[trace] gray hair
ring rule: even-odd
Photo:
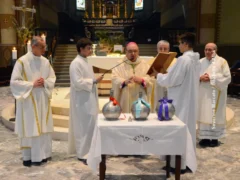
[[[215,48],[216,52],[218,48],[216,44],[214,42]]]
[[[43,39],[39,36],[33,36],[32,40],[31,41],[31,46],[33,46],[34,44],[34,46],[38,45],[39,41],[43,41]]]
[[[162,44],[167,44],[170,48],[170,43],[168,41],[164,40],[160,40],[157,44],[157,48]]]

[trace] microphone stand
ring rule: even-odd
[[[108,72],[118,66],[127,61],[129,60],[126,60],[122,62],[111,68],[105,71],[102,75],[103,76]]]

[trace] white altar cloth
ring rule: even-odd
[[[96,173],[98,169],[102,154],[107,155],[182,155],[186,154],[186,165],[195,173],[197,166],[196,159],[196,155],[194,150],[191,136],[186,125],[175,116],[174,115],[173,120],[169,121],[161,121],[157,120],[157,115],[153,113],[149,115],[149,116],[147,121],[136,121],[128,122],[128,117],[132,115],[126,114],[126,120],[110,121],[106,121],[102,113],[98,115],[97,124],[95,128],[91,146],[88,156],[87,162],[89,167]],[[122,114],[120,118],[123,116]]]
[[[89,56],[88,59],[88,63],[95,67],[103,69],[109,69],[113,67],[119,63],[119,61],[121,61],[124,57],[126,55],[120,55],[118,56]],[[140,56],[141,59],[148,61],[154,58],[151,56]]]

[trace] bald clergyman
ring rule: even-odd
[[[205,47],[205,57],[200,60],[201,65],[200,78],[199,103],[199,109],[198,126],[199,130],[198,137],[200,140],[199,145],[205,147],[209,146],[213,147],[218,146],[218,139],[225,135],[226,123],[226,111],[227,89],[228,85],[231,80],[231,76],[228,64],[226,60],[216,54],[217,50],[216,44],[212,43],[208,43]],[[212,128],[214,122],[216,128]],[[215,105],[215,110],[212,109],[213,105]]]

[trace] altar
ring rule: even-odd
[[[96,173],[99,166],[99,180],[105,180],[106,162],[106,155],[176,155],[176,170],[175,179],[180,179],[181,158],[186,160],[186,164],[194,173],[197,168],[196,156],[192,139],[187,126],[175,116],[169,121],[159,121],[156,114],[154,113],[148,116],[148,120],[144,121],[134,121],[136,120],[129,121],[130,114],[125,114],[125,118],[120,116],[120,120],[114,121],[106,121],[102,113],[98,115],[97,124],[95,128],[91,146],[88,156],[87,162],[92,171]],[[167,170],[167,177],[169,177],[169,173]],[[169,166],[169,161],[166,165]]]

